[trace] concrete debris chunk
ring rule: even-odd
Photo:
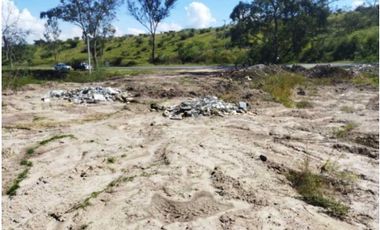
[[[66,100],[72,102],[76,104],[89,103],[96,103],[110,101],[110,102],[119,101],[126,103],[128,103],[134,99],[129,93],[116,88],[106,87],[96,86],[98,87],[87,87],[70,90],[52,90],[40,99],[45,102],[49,102],[51,98],[56,98]]]
[[[222,117],[229,114],[243,113],[247,112],[249,107],[248,103],[244,102],[240,102],[237,104],[227,103],[221,100],[214,96],[205,96],[207,97],[198,98],[180,103],[179,105],[166,107],[164,113],[163,111],[163,116],[168,117],[174,120],[180,120],[185,117],[197,117],[201,115],[205,116],[209,116],[214,115]]]

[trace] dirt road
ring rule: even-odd
[[[158,112],[149,112],[149,102],[156,101],[167,105],[175,104],[197,92],[207,93],[207,86],[219,80],[191,77],[136,76],[126,79],[115,79],[99,84],[106,86],[115,86],[137,92],[143,90],[137,104],[107,103],[88,105],[77,105],[62,101],[41,102],[40,98],[51,88],[67,89],[83,86],[78,84],[51,84],[42,86],[32,85],[17,93],[3,96],[3,218],[3,229],[378,229],[378,106],[378,90],[343,85],[319,87],[306,92],[306,96],[294,95],[294,101],[309,100],[314,107],[306,109],[286,108],[280,104],[265,101],[265,93],[253,91],[252,95],[264,95],[250,98],[252,109],[249,113],[219,117],[190,118],[179,121],[169,120]],[[288,169],[299,170],[301,163],[308,157],[313,170],[317,171],[328,161],[336,163],[336,170],[352,172],[356,177],[351,191],[341,197],[342,202],[350,207],[347,217],[342,219],[331,217],[320,207],[313,206],[304,202],[282,172]],[[31,148],[35,151],[27,159],[32,163],[25,179],[21,181],[15,195],[9,197],[5,192],[25,167],[19,163]],[[350,123],[356,124],[345,139],[336,138],[335,131]],[[63,137],[42,145],[37,143],[59,135]],[[260,155],[267,156],[267,161],[260,160]]]

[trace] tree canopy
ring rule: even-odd
[[[177,0],[163,0],[165,1],[159,0],[127,0],[127,5],[129,13],[142,25],[146,28],[151,35],[152,43],[152,49],[151,60],[154,64],[156,58],[155,55],[155,38],[157,30],[158,25],[164,19],[169,16],[170,11],[174,6]]]
[[[284,62],[291,60],[300,53],[303,46],[312,39],[315,34],[319,33],[325,29],[327,24],[327,18],[330,12],[327,0],[255,0],[250,3],[246,3],[240,2],[234,9],[230,17],[235,25],[231,31],[231,35],[232,41],[242,46],[248,46],[252,48],[250,58],[255,62],[273,63]]]
[[[102,29],[109,28],[112,21],[116,16],[116,11],[117,7],[121,4],[121,0],[61,0],[58,6],[40,14],[40,18],[51,18],[55,17],[64,21],[72,23],[78,26],[82,29],[83,36],[91,41],[90,46],[91,53],[95,63],[95,67],[97,64],[97,42],[99,39],[100,34],[102,34]]]

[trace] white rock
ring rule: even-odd
[[[93,99],[96,101],[94,102],[106,101],[106,98],[101,94],[99,94],[95,93],[94,95],[93,93]]]

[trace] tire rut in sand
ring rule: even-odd
[[[266,204],[265,200],[257,196],[256,192],[246,190],[242,185],[239,180],[224,174],[217,166],[212,172],[211,175],[212,185],[217,189],[216,193],[217,193],[221,196],[225,197],[228,199],[235,199],[247,202],[247,203],[259,205],[266,205]]]
[[[222,211],[224,211],[233,207],[231,204],[223,204],[216,201],[210,193],[206,192],[200,192],[195,194],[193,198],[189,201],[182,202],[170,200],[158,194],[154,195],[151,202],[151,212],[153,216],[167,223],[180,222],[186,222],[194,220],[201,217],[206,217],[211,216]]]

